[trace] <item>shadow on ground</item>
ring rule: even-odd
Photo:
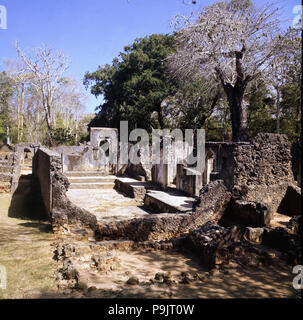
[[[118,291],[99,289],[81,291],[74,290],[68,294],[47,292],[43,292],[35,298],[105,298],[134,299],[138,298],[145,299],[155,298],[160,299],[245,299],[268,299],[277,298],[300,299],[300,292],[292,287],[292,277],[291,266],[273,266],[261,269],[248,269],[239,271],[233,270],[228,273],[221,273],[202,282],[196,281],[189,284],[182,284],[170,286],[163,284],[155,286],[144,285],[130,286],[125,285]]]
[[[8,212],[8,216],[11,218],[15,218],[25,220],[33,220],[38,222],[23,223],[20,225],[27,227],[37,227],[40,231],[45,232],[50,232],[50,228],[49,224],[44,223],[49,221],[44,206],[42,199],[39,182],[31,175],[21,175],[19,181],[18,186],[12,197],[12,198]]]

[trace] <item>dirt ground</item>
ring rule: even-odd
[[[197,274],[204,275],[206,272],[195,258],[177,252],[155,251],[150,252],[134,251],[119,251],[113,252],[121,260],[121,268],[105,273],[85,271],[85,262],[81,274],[82,279],[87,285],[102,290],[104,294],[96,296],[93,291],[87,296],[77,292],[70,295],[65,295],[57,290],[57,285],[55,277],[56,269],[56,263],[53,259],[53,244],[56,239],[51,232],[49,223],[35,219],[27,220],[20,213],[21,207],[11,202],[13,196],[6,194],[0,196],[0,265],[5,266],[7,273],[7,290],[0,289],[0,299],[31,298],[85,297],[132,298],[196,298],[200,299],[209,298],[296,298],[299,294],[292,288],[292,267],[284,264],[258,269],[252,269],[246,270],[234,268],[207,277],[202,281],[193,281],[187,284],[174,284],[170,286],[156,283],[148,284],[149,280],[154,278],[157,272],[171,272],[172,276],[177,279],[183,271],[192,275]],[[132,276],[137,277],[140,281],[139,285],[131,286],[125,283]],[[12,209],[19,211],[16,217],[12,217]],[[133,207],[133,203],[128,203]]]
[[[8,194],[0,194],[0,265],[5,267],[7,276],[7,286],[5,290],[0,289],[0,299],[9,299],[30,298],[38,294],[40,295],[44,292],[57,292],[57,285],[55,279],[56,262],[52,259],[53,255],[53,250],[51,245],[54,240],[54,236],[51,232],[49,223],[37,220],[28,220],[9,217],[8,212],[11,204],[12,196]]]
[[[136,250],[128,252],[120,250],[110,252],[120,260],[120,267],[112,271],[99,271],[90,269],[88,261],[84,259],[80,262],[81,268],[77,267],[80,275],[79,279],[89,287],[100,290],[88,293],[87,297],[128,298],[167,298],[174,299],[243,298],[296,298],[297,293],[292,286],[292,267],[282,263],[278,265],[269,267],[244,269],[234,266],[223,271],[213,272],[209,272],[203,268],[197,258],[188,253],[153,251],[148,252]],[[169,285],[155,281],[155,275],[158,273],[170,274],[173,283]],[[135,276],[139,281],[139,285],[128,285],[127,280]],[[183,284],[181,279],[186,272],[190,281]]]

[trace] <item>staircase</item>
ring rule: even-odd
[[[113,189],[115,184],[114,183],[114,182],[116,178],[114,175],[104,175],[104,173],[96,171],[69,171],[71,172],[66,172],[64,173],[67,177],[70,183],[69,189]]]

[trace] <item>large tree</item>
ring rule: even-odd
[[[125,47],[119,58],[114,59],[112,65],[106,65],[91,73],[86,72],[84,83],[87,87],[91,86],[91,93],[97,97],[103,95],[104,103],[99,106],[100,111],[96,118],[91,123],[92,126],[110,126],[119,127],[119,120],[128,120],[130,128],[141,127],[149,130],[153,127],[165,128],[165,118],[163,110],[166,98],[175,94],[177,87],[176,83],[170,79],[167,69],[167,63],[166,59],[168,55],[174,52],[175,37],[172,35],[166,35],[154,34],[147,37],[138,39],[130,46]],[[155,111],[157,115],[157,120],[155,121],[152,115]]]
[[[45,113],[45,117],[48,130],[50,145],[54,145],[55,113],[55,95],[60,85],[59,79],[60,80],[67,69],[69,65],[67,57],[62,53],[54,50],[44,45],[32,50],[31,52],[23,52],[19,47],[17,42],[16,44],[16,48],[21,61],[25,67],[24,72],[29,73],[28,80],[32,86],[36,88],[39,92],[43,109]]]
[[[270,5],[260,9],[256,8],[249,0],[233,0],[231,1],[221,1],[211,6],[206,7],[202,12],[198,13],[198,17],[178,17],[177,21],[179,25],[178,42],[178,51],[169,57],[170,66],[175,75],[181,78],[188,79],[203,77],[209,79],[209,83],[214,82],[221,85],[226,95],[230,110],[232,126],[232,141],[249,141],[248,130],[248,104],[245,98],[246,89],[251,81],[267,75],[272,58],[279,52],[284,49],[284,43],[278,35],[280,22],[277,16],[278,9]]]
[[[275,104],[276,133],[280,133],[280,124],[281,120],[285,115],[284,111],[291,112],[291,110],[283,110],[283,102],[282,104],[283,97],[282,90],[285,94],[285,88],[291,84],[295,85],[299,90],[296,98],[300,99],[301,69],[301,59],[302,41],[299,35],[299,30],[289,28],[288,32],[284,35],[277,36],[286,44],[288,44],[288,50],[281,50],[275,54],[272,59],[269,68],[269,76],[266,81],[273,97]],[[297,105],[296,102],[291,108],[291,109]]]

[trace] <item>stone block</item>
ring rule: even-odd
[[[248,201],[238,200],[232,199],[229,206],[226,218],[231,219],[234,223],[249,227],[260,227],[269,226],[272,218],[272,211],[270,206],[264,203],[253,201]]]
[[[290,216],[295,216],[300,215],[302,214],[301,201],[301,188],[298,187],[294,185],[290,185],[287,189],[285,195],[280,204],[277,211],[282,214],[284,214]]]

